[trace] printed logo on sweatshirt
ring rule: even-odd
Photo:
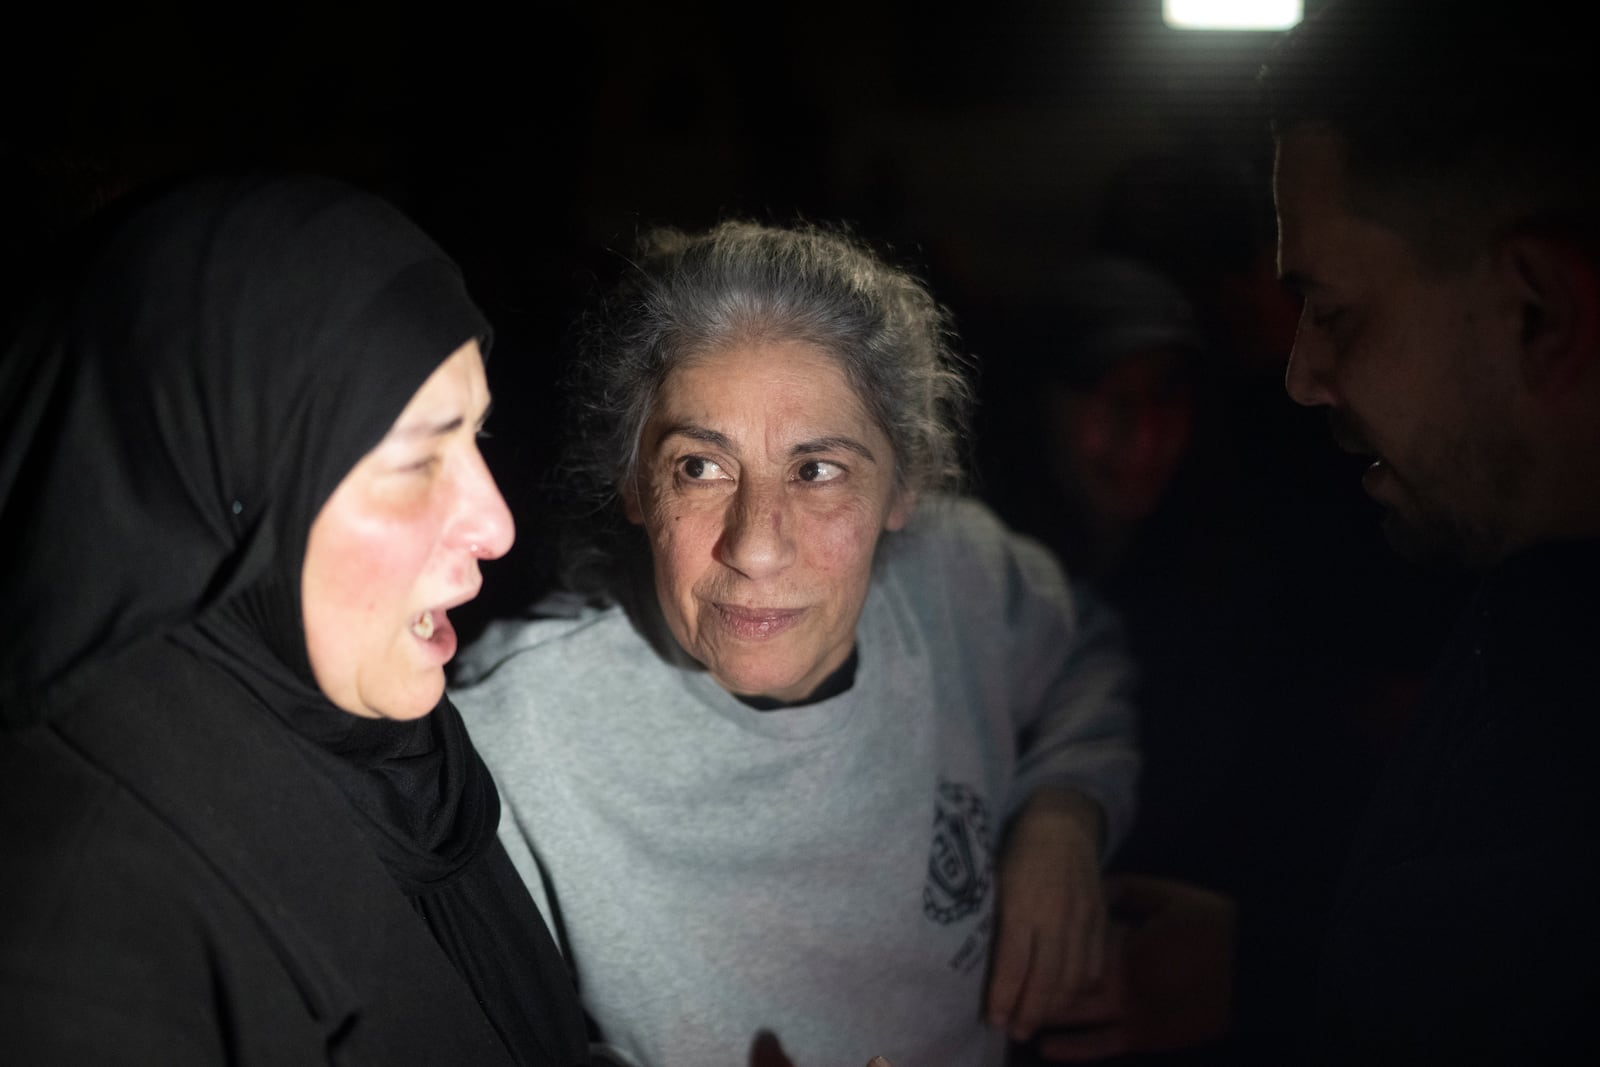
[[[992,843],[987,806],[982,797],[964,785],[941,780],[936,797],[933,840],[923,898],[926,917],[942,924],[953,923],[978,910],[988,894],[993,864]]]

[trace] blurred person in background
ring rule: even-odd
[[[1378,761],[1360,705],[1378,684],[1353,652],[1364,633],[1319,649],[1298,647],[1311,624],[1285,627],[1284,617],[1315,577],[1285,566],[1294,547],[1269,540],[1294,515],[1266,525],[1270,502],[1253,499],[1251,469],[1236,461],[1230,446],[1236,441],[1215,400],[1217,351],[1186,290],[1158,268],[1126,256],[1089,256],[1068,264],[1030,314],[1011,316],[1012,337],[1027,339],[1008,353],[1010,378],[989,378],[991,410],[1006,420],[989,439],[986,488],[1007,520],[1045,540],[1122,619],[1136,664],[1141,766],[1139,818],[1110,860],[1112,903],[1135,921],[1143,898],[1123,879],[1187,879],[1247,902],[1250,931],[1269,930],[1239,984],[1254,1013],[1286,1031],[1309,996],[1310,969],[1292,945],[1313,938]],[[1184,1052],[1185,1063],[1270,1062],[1280,1042],[1251,1047],[1219,1036],[1214,1045]],[[1019,1062],[1036,1062],[1041,1044],[1018,1047]],[[1313,672],[1321,656],[1339,660]]]

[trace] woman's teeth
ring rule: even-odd
[[[434,622],[431,610],[426,610],[411,626],[411,632],[420,639],[426,641],[432,637],[434,630]]]

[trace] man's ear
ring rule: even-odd
[[[1522,372],[1530,390],[1568,390],[1600,371],[1600,267],[1591,251],[1569,236],[1534,231],[1514,234],[1501,247],[1501,272],[1519,306]]]

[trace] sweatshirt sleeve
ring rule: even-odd
[[[1006,528],[988,508],[970,500],[954,505],[950,573],[957,576],[952,592],[981,655],[978,665],[994,705],[1007,707],[1015,734],[1017,762],[1012,790],[1007,800],[1008,818],[1039,787],[1074,787],[1099,803],[1105,814],[1105,854],[1109,855],[1124,837],[1133,820],[1139,763],[1133,684],[1133,663],[1125,645],[1121,624],[1111,607],[1071,583],[1056,558],[1040,543]]]
[[[1121,842],[1133,822],[1140,758],[1137,744],[1132,662],[1124,645],[1121,627],[1112,609],[1084,591],[1071,592],[1063,576],[1058,587],[1036,607],[1066,624],[1058,644],[1041,639],[1051,630],[1047,624],[1013,635],[1019,653],[1026,652],[1029,668],[1018,670],[1015,712],[1018,729],[1018,768],[1010,804],[1013,811],[1037,788],[1054,785],[1076,788],[1100,803],[1106,819],[1103,854],[1110,855]]]

